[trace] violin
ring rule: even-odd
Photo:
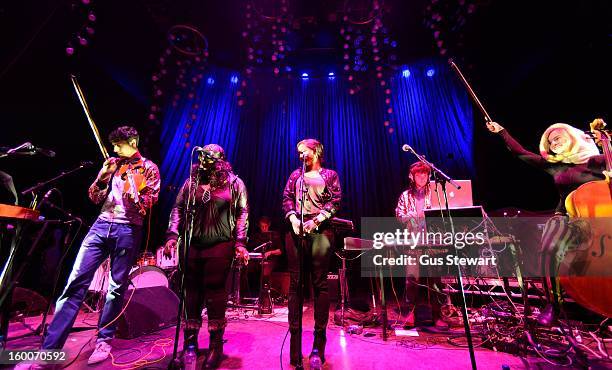
[[[103,158],[106,160],[112,159],[109,164],[115,164],[119,167],[117,170],[125,182],[123,191],[129,198],[133,200],[138,209],[140,214],[145,215],[147,211],[146,206],[141,201],[139,192],[143,190],[146,185],[146,180],[144,176],[144,164],[142,158],[132,159],[134,158],[111,158],[101,139],[99,131],[94,121],[83,92],[75,75],[71,75],[71,81],[77,96],[80,102],[90,126]]]
[[[606,165],[605,180],[587,182],[568,195],[565,201],[568,214],[583,233],[585,241],[577,248],[567,252],[561,264],[559,272],[561,284],[571,297],[579,303],[595,312],[608,317],[612,316],[612,276],[609,271],[612,264],[612,226],[610,221],[612,216],[612,186],[609,175],[612,168],[612,157],[611,134],[605,130],[605,122],[601,119],[596,119],[589,125],[596,142],[602,147]]]
[[[140,192],[146,187],[145,168],[143,159],[140,157],[136,159],[130,158],[121,158],[116,161],[117,167],[117,173],[124,182],[124,187],[123,191],[134,203],[138,207],[139,211],[142,215],[146,215],[147,210],[140,198]]]

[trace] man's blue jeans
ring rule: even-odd
[[[61,349],[64,345],[77,316],[78,312],[97,269],[106,258],[110,255],[111,263],[108,291],[105,304],[98,323],[98,342],[112,339],[116,330],[116,319],[123,307],[123,294],[127,288],[130,270],[139,250],[142,237],[142,226],[121,224],[104,221],[98,219],[91,228],[82,243],[66,286],[56,305],[55,315],[49,327],[42,346],[43,349]]]

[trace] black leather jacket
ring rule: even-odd
[[[248,200],[246,188],[242,180],[234,174],[230,174],[229,180],[231,193],[230,220],[233,234],[236,242],[236,246],[246,246],[248,226]],[[171,212],[167,232],[167,240],[176,239],[184,231],[185,213],[185,207],[189,192],[189,179],[187,179],[179,192],[174,206]]]
[[[341,195],[341,188],[338,174],[334,171],[329,169],[323,168],[320,173],[324,181],[325,181],[327,197],[322,214],[328,219],[334,216],[336,212],[340,209]],[[283,200],[282,205],[284,214],[286,219],[290,217],[291,214],[297,214],[296,203],[296,183],[301,175],[302,169],[297,169],[291,173],[291,174],[283,192]]]

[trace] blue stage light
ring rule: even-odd
[[[301,73],[303,74],[301,75],[303,79],[308,79],[309,75],[308,73],[304,72],[305,73]]]
[[[238,76],[234,75],[232,77],[231,75],[230,81],[231,83],[236,84],[238,81]]]
[[[210,85],[213,85],[215,81],[212,77],[210,77],[207,79],[207,83]]]
[[[433,69],[429,69],[426,71],[426,75],[429,77],[430,77],[434,76],[435,72],[435,70]]]
[[[408,78],[411,74],[410,70],[408,69],[404,69],[402,72],[402,76],[406,78]]]

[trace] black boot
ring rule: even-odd
[[[548,303],[538,316],[537,319],[538,324],[539,324],[546,327],[550,327],[556,319],[555,309],[554,308],[553,304],[549,303]]]
[[[224,329],[210,331],[210,340],[209,351],[203,365],[203,369],[216,369],[221,361],[223,353],[223,341]]]
[[[191,329],[184,329],[183,333],[184,333],[183,353],[187,350],[190,345],[194,346],[197,354],[199,354],[198,341],[198,334],[199,330]]]
[[[290,364],[295,367],[300,361],[302,357],[302,352],[301,354],[299,349],[301,340],[301,336],[299,334],[297,329],[290,329],[290,335],[291,333],[290,342]]]
[[[316,349],[318,350],[318,353],[321,359],[321,364],[325,363],[325,356],[324,356],[326,344],[326,331],[325,329],[319,330],[320,329],[315,329],[314,333],[313,350]]]

